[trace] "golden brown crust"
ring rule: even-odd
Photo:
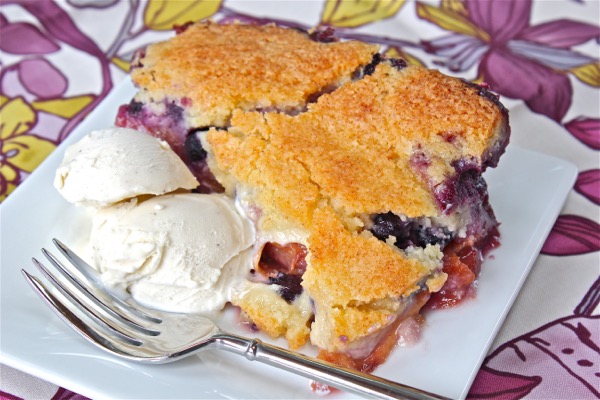
[[[235,295],[232,301],[234,305],[239,306],[251,321],[262,331],[274,338],[281,336],[285,336],[291,349],[296,349],[305,344],[309,337],[310,330],[308,326],[311,315],[309,305],[301,306],[289,304],[284,300],[273,290],[265,285],[249,283],[246,289],[242,292]]]
[[[311,336],[311,341],[314,345],[332,352],[343,351],[354,342],[365,338],[394,322],[397,315],[397,310],[363,307],[329,307],[317,306],[316,319],[312,326]]]
[[[208,141],[216,156],[217,168],[233,176],[240,182],[256,191],[256,200],[264,210],[265,220],[262,221],[262,228],[266,230],[283,225],[293,226],[295,225],[308,226],[312,213],[319,199],[319,189],[311,180],[310,174],[302,163],[292,154],[286,155],[282,149],[269,142],[262,135],[245,135],[237,136],[238,129],[227,131],[212,129],[208,134]],[[257,120],[262,119],[262,114],[252,112],[251,117]]]
[[[406,292],[412,292],[421,279],[431,273],[431,269],[417,260],[407,258],[401,251],[370,235],[366,236],[347,231],[330,208],[319,208],[314,212],[313,227],[308,241],[310,253],[309,257],[310,267],[303,275],[303,286],[313,298],[320,302],[336,307],[358,306],[380,300],[401,298]]]
[[[275,107],[292,110],[303,106],[311,95],[348,81],[353,73],[361,66],[369,63],[378,46],[355,41],[332,43],[321,43],[311,40],[306,33],[273,25],[260,26],[237,24],[223,25],[208,22],[194,24],[178,35],[167,41],[149,46],[140,62],[142,66],[133,70],[131,74],[134,83],[143,89],[140,95],[149,95],[157,102],[166,96],[176,99],[187,98],[191,101],[195,126],[223,126],[228,120],[233,109],[251,109]]]
[[[401,251],[372,236],[362,235],[346,230],[336,216],[332,209],[320,208],[315,211],[313,221],[313,229],[309,238],[309,267],[304,274],[302,285],[316,304],[317,314],[311,335],[312,342],[322,348],[332,351],[339,351],[355,340],[363,338],[393,322],[398,310],[404,302],[402,298],[418,290],[420,281],[431,274],[433,270],[420,260],[407,258]]]
[[[380,213],[389,211],[409,217],[434,216],[440,213],[426,181],[410,166],[411,158],[416,150],[423,149],[430,157],[429,175],[438,182],[454,174],[452,162],[464,157],[481,160],[486,149],[496,140],[504,119],[500,110],[477,93],[476,89],[456,79],[416,66],[407,67],[400,71],[386,64],[380,64],[373,75],[345,85],[330,94],[324,95],[304,113],[294,116],[276,113],[234,112],[230,132],[213,130],[207,135],[219,168],[234,175],[244,184],[266,189],[260,193],[260,203],[266,207],[268,214],[275,213],[293,218],[295,223],[305,227],[311,225],[311,212],[320,200],[325,199],[341,214],[350,216],[365,213]]]

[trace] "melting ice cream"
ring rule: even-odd
[[[95,207],[104,207],[126,199],[141,195],[158,195],[181,189],[195,189],[198,185],[197,180],[182,161],[171,149],[167,143],[141,132],[125,128],[111,128],[92,132],[76,143],[67,148],[64,158],[55,175],[54,185],[67,201],[77,204]]]
[[[254,241],[252,224],[237,212],[232,200],[224,195],[190,193],[188,189],[198,186],[195,178],[167,144],[138,131],[120,128],[113,128],[91,133],[67,149],[63,162],[56,173],[55,186],[69,202],[90,207],[94,211],[90,243],[93,265],[101,272],[103,280],[110,285],[127,289],[137,301],[151,307],[174,312],[207,313],[222,309],[231,298],[231,289],[244,277],[251,265],[251,247]]]

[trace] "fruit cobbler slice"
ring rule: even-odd
[[[496,164],[507,143],[508,133],[506,114],[493,97],[482,96],[480,88],[417,66],[398,67],[395,63],[383,60],[372,73],[322,96],[303,113],[296,115],[235,111],[228,130],[212,128],[205,137],[209,166],[230,193],[237,195],[248,214],[254,216],[258,230],[267,238],[276,236],[275,232],[292,232],[306,248],[305,264],[296,313],[303,315],[304,295],[314,306],[314,320],[310,325],[310,341],[322,349],[322,357],[346,365],[367,370],[380,363],[395,340],[396,328],[405,319],[415,317],[433,292],[443,292],[435,303],[442,306],[460,298],[468,287],[459,283],[468,275],[475,277],[485,251],[496,242],[498,224],[488,202],[486,185],[481,175],[483,169]],[[236,300],[257,324],[278,314],[266,307],[265,287],[258,280]],[[298,275],[266,259],[262,266],[259,258],[257,274],[273,276],[282,282],[272,284],[272,291],[287,291],[284,275]],[[285,327],[287,335],[296,334],[296,327],[286,327],[288,311],[283,311],[279,326],[269,320],[269,326]],[[262,258],[276,258],[270,248]],[[443,288],[449,274],[449,287]]]
[[[203,190],[222,190],[236,199],[240,209],[256,226],[255,260],[244,286],[237,288],[233,303],[241,308],[249,322],[273,336],[285,336],[293,349],[309,341],[320,348],[320,358],[368,372],[384,361],[407,326],[419,326],[420,310],[427,304],[434,308],[451,306],[470,294],[486,251],[498,244],[498,223],[490,206],[483,171],[496,165],[509,140],[507,111],[486,88],[378,54],[373,46],[357,42],[335,42],[326,34],[310,34],[274,26],[222,25],[203,23],[189,26],[169,42],[150,46],[137,60],[131,77],[141,90],[133,101],[120,109],[117,124],[140,127],[177,145],[193,171],[202,170]],[[212,45],[227,36],[228,47]]]

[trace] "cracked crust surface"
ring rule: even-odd
[[[385,63],[378,66],[373,75],[347,84],[333,92],[320,97],[317,103],[309,105],[308,111],[295,116],[276,113],[234,112],[230,130],[211,130],[207,137],[215,157],[216,167],[247,185],[259,189],[259,201],[271,215],[278,215],[304,227],[310,227],[313,212],[321,201],[326,201],[342,215],[351,217],[358,214],[391,212],[409,217],[434,216],[440,213],[427,182],[411,167],[411,158],[416,150],[427,152],[430,157],[430,175],[440,181],[454,174],[453,161],[466,158],[480,163],[485,152],[496,140],[505,122],[502,112],[491,102],[478,95],[477,90],[461,81],[421,67],[409,66],[400,71]]]
[[[255,191],[255,201],[263,211],[262,229],[275,229],[279,226],[300,226],[308,231],[309,266],[303,276],[303,286],[316,304],[317,312],[311,335],[312,342],[329,350],[341,350],[347,343],[338,341],[340,336],[356,341],[391,323],[402,298],[414,293],[427,277],[444,283],[445,275],[432,270],[431,264],[407,257],[405,253],[365,233],[359,235],[360,226],[348,222],[358,215],[391,212],[409,217],[436,216],[442,213],[432,195],[429,184],[410,164],[415,151],[427,152],[431,177],[442,180],[456,173],[452,162],[466,158],[481,165],[485,153],[504,132],[506,121],[505,114],[495,104],[479,95],[476,88],[432,70],[411,66],[399,70],[382,62],[371,76],[349,83],[331,93],[322,96],[303,113],[293,116],[278,113],[234,112],[229,130],[210,130],[207,137],[214,158],[213,165],[222,174],[234,176],[235,181]]]
[[[135,84],[143,90],[138,95],[139,99],[158,102],[164,98],[183,99],[191,104],[189,114],[193,119],[190,124],[197,127],[226,125],[234,109],[267,109],[271,107],[293,111],[304,106],[312,95],[347,82],[359,67],[369,63],[379,47],[356,41],[326,43],[314,42],[305,32],[269,25],[260,26],[254,25],[232,24],[223,25],[206,22],[191,25],[183,32],[167,41],[150,45],[138,61],[141,66],[132,70],[131,76]]]
[[[416,259],[409,259],[401,251],[370,235],[364,235],[348,231],[342,224],[331,208],[323,207],[315,211],[312,229],[308,241],[310,253],[310,266],[303,276],[303,287],[319,302],[338,307],[361,306],[377,301],[402,298],[418,288],[417,283],[432,272],[428,266]]]

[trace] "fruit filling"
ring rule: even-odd
[[[383,214],[376,214],[372,216],[372,226],[369,230],[379,239],[385,241],[392,235],[395,239],[394,245],[400,249],[404,250],[410,246],[417,247],[426,247],[428,244],[433,245],[439,245],[442,250],[453,238],[456,235],[444,226],[432,224],[431,220],[427,218],[411,219],[402,218],[390,212]]]
[[[488,234],[476,241],[463,239],[453,241],[444,249],[443,266],[443,270],[448,276],[446,281],[441,290],[432,294],[431,298],[427,304],[427,308],[432,309],[437,309],[454,307],[463,300],[475,296],[476,280],[479,275],[484,258],[491,249],[498,247],[500,243],[499,238],[500,237],[498,229],[495,226]]]
[[[297,243],[290,243],[283,245],[271,242],[267,242],[263,247],[257,269],[259,273],[268,278],[268,283],[280,286],[278,293],[286,302],[290,304],[302,293],[303,289],[301,285],[302,279],[302,275],[306,269],[306,255],[309,253],[304,245]]]
[[[488,200],[487,185],[480,173],[472,169],[468,169],[453,180],[447,179],[444,193],[446,197],[440,200],[440,207],[453,210],[455,215],[464,221],[463,226],[456,226],[451,229],[443,223],[447,221],[436,221],[429,218],[406,218],[390,213],[372,215],[367,226],[371,233],[380,240],[387,241],[393,237],[393,244],[400,249],[405,250],[411,247],[424,247],[428,245],[438,245],[443,253],[443,272],[449,276],[440,291],[433,293],[427,307],[433,309],[453,307],[462,300],[474,295],[476,282],[484,258],[490,250],[499,245],[499,237],[498,224]]]
[[[199,133],[208,128],[194,128],[187,126],[184,119],[186,102],[184,98],[179,104],[175,101],[164,101],[158,104],[146,104],[134,99],[128,104],[120,106],[115,121],[115,126],[131,128],[142,131],[167,142],[175,152],[185,163],[201,184],[196,191],[203,193],[221,193],[224,189],[209,169],[206,160],[207,155],[199,139]]]
[[[156,104],[151,107],[139,101],[134,100],[127,104],[119,107],[115,123],[116,126],[125,127],[150,133],[154,136],[167,142],[176,153],[186,161],[184,149],[185,139],[189,130],[184,121],[184,110],[182,106],[173,101],[166,101]]]

